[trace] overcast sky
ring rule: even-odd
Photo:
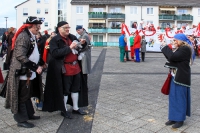
[[[14,7],[19,4],[20,4],[25,1],[27,0],[0,0],[0,28],[6,28],[6,19],[3,17],[8,17],[7,21],[7,25],[8,29],[10,27],[16,27],[16,11]]]

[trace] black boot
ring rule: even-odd
[[[175,121],[170,121],[170,120],[166,122],[165,125],[170,126],[168,125],[172,125],[176,123]]]
[[[183,124],[185,122],[181,121],[180,122],[176,122],[172,127],[173,128],[180,128]]]
[[[24,122],[18,122],[17,125],[19,127],[29,128],[33,128],[34,126],[35,125],[26,121]]]

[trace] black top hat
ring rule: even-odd
[[[45,18],[40,18],[33,16],[29,16],[26,21],[26,24],[42,24],[44,22]]]

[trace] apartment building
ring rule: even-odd
[[[82,25],[90,34],[92,39],[92,43],[97,46],[118,46],[118,38],[121,32],[121,24],[124,23],[131,29],[133,22],[137,22],[139,26],[140,22],[143,22],[143,28],[146,24],[151,23],[156,27],[165,28],[167,25],[172,28],[175,24],[178,29],[187,24],[191,27],[193,25],[197,25],[200,21],[200,1],[196,0],[186,1],[188,0],[177,0],[179,1],[167,0],[163,1],[157,0],[146,0],[142,2],[138,0],[100,0],[102,1],[96,0],[71,0],[71,6],[73,17],[72,21],[73,23],[71,27],[74,33],[76,25]]]
[[[143,22],[143,27],[148,23],[152,23],[155,27],[159,27],[164,28],[168,25],[172,28],[175,24],[179,28],[187,24],[191,27],[193,25],[197,25],[200,21],[200,0],[180,0],[176,1],[172,0],[167,0],[163,1],[157,0],[146,0],[142,2],[138,0],[73,0],[28,0],[20,4],[15,7],[17,12],[17,28],[21,26],[28,16],[32,16],[45,17],[45,21],[42,26],[42,31],[47,30],[54,31],[55,28],[58,22],[63,20],[68,22],[71,28],[70,31],[71,33],[76,35],[76,26],[81,25],[89,32],[93,45],[98,46],[118,46],[118,38],[121,32],[121,24],[124,23],[131,28],[134,21],[138,23]]]
[[[54,31],[56,26],[59,21],[67,21],[69,22],[71,17],[70,6],[71,8],[70,2],[72,1],[68,0],[27,0],[22,3],[16,6],[15,5],[16,10],[17,20],[17,28],[19,28],[26,20],[28,16],[34,16],[41,17],[45,18],[45,20],[41,27],[41,31],[48,30],[49,32]]]

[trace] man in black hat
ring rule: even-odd
[[[73,41],[79,41],[75,36],[69,33],[69,31],[70,27],[68,23],[64,21],[62,21],[57,24],[57,28],[56,31],[57,35],[50,40],[50,51],[51,57],[49,61],[47,74],[46,79],[46,83],[45,87],[44,96],[43,111],[47,111],[51,112],[59,110],[61,111],[61,115],[67,118],[72,119],[71,115],[68,111],[67,106],[67,102],[72,101],[73,107],[73,113],[76,113],[81,115],[85,115],[87,113],[82,110],[78,107],[87,106],[88,104],[89,103],[84,103],[88,97],[84,99],[81,94],[82,89],[81,88],[81,67],[79,63],[78,62],[78,58],[77,54],[72,54],[72,49],[76,48],[78,44]],[[84,39],[79,40],[82,43],[83,47],[86,43]]]
[[[37,45],[35,35],[37,35],[40,29],[40,27],[44,19],[40,19],[36,17],[28,17],[25,24],[21,26],[13,38],[12,48],[13,52],[13,56],[12,56],[10,68],[8,76],[7,85],[7,90],[5,106],[7,108],[11,108],[11,112],[14,114],[14,118],[17,123],[18,126],[26,128],[31,128],[35,125],[26,121],[31,120],[35,120],[40,118],[40,116],[35,116],[34,114],[34,110],[31,99],[32,96],[37,97],[40,99],[42,95],[42,89],[39,85],[38,81],[40,81],[38,74],[41,74],[44,63],[42,59],[39,54]]]

